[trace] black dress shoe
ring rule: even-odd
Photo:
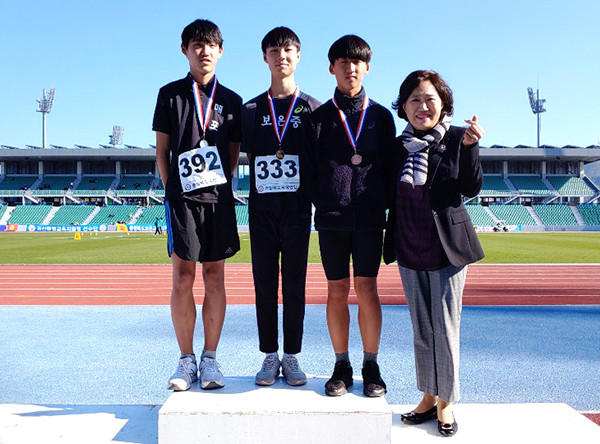
[[[456,420],[451,424],[447,423],[443,423],[438,420],[438,430],[441,435],[447,437],[448,437],[452,436],[457,433],[458,427]]]
[[[377,363],[373,361],[366,361],[362,370],[363,382],[363,392],[366,397],[382,397],[387,391],[386,385],[381,377],[379,367]]]
[[[341,396],[347,393],[349,387],[353,385],[353,370],[349,362],[345,361],[340,361],[335,364],[334,371],[331,378],[326,382],[325,387],[326,394],[329,396]]]
[[[401,415],[401,420],[406,423],[411,424],[420,424],[427,421],[437,419],[437,406],[433,406],[432,408],[426,411],[421,413],[409,412]]]

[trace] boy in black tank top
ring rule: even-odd
[[[262,42],[263,57],[271,73],[271,84],[268,90],[245,104],[242,109],[242,151],[247,154],[250,168],[249,224],[260,350],[266,355],[255,380],[258,385],[273,385],[281,369],[288,384],[294,386],[306,384],[306,377],[295,356],[301,351],[305,305],[305,283],[311,220],[311,204],[304,190],[302,160],[299,156],[302,126],[320,102],[300,91],[294,80],[295,67],[300,57],[300,40],[290,28],[278,27],[267,33]],[[283,355],[281,360],[278,353],[278,290],[280,255],[281,263],[283,307]]]

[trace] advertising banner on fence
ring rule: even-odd
[[[17,231],[38,232],[101,232],[114,231],[114,227],[112,230],[110,225],[106,224],[92,225],[48,225],[30,224],[18,226],[21,227],[25,227],[25,231],[20,229]]]
[[[154,232],[156,228],[154,224],[119,224],[75,225],[51,225],[29,224],[2,224],[0,227],[0,232],[62,232],[66,233],[85,232]],[[163,224],[162,229],[166,228]]]

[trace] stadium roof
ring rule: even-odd
[[[480,147],[481,158],[487,160],[508,160],[531,161],[557,160],[568,161],[575,161],[592,162],[600,160],[600,146],[577,147],[570,145],[559,147],[544,145],[539,148],[521,145],[512,148],[498,145],[494,145],[490,147]]]
[[[0,160],[71,160],[75,159],[80,160],[95,160],[99,159],[108,160],[155,160],[155,148],[151,146],[146,148],[130,146],[115,147],[108,145],[97,147],[92,147],[81,145],[76,145],[72,148],[56,145],[51,145],[51,147],[46,149],[30,146],[26,148],[18,148],[2,145],[0,145]]]
[[[155,146],[141,147],[130,145],[119,146],[103,145],[96,147],[91,147],[83,145],[76,145],[72,147],[53,145],[46,149],[29,145],[23,148],[4,145],[0,145],[0,160],[64,160],[76,158],[80,160],[102,159],[107,160],[155,160]],[[493,145],[489,147],[481,147],[480,152],[483,160],[502,160],[537,161],[552,160],[592,162],[600,160],[600,146],[592,145],[585,147],[581,147],[570,145],[559,147],[544,145],[540,148],[523,145],[518,145],[514,147],[508,147],[500,145]],[[243,155],[240,160],[241,165],[247,163]]]

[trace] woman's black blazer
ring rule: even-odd
[[[451,126],[440,144],[430,150],[427,182],[434,220],[441,243],[451,264],[455,266],[462,266],[482,259],[484,254],[471,220],[464,206],[462,196],[475,197],[480,191],[483,179],[482,167],[479,158],[479,144],[468,148],[462,147],[461,142],[465,129]],[[383,250],[384,261],[388,264],[396,260],[395,244],[396,208],[396,198],[397,176],[409,154],[397,137],[395,150],[396,156],[395,165],[390,182],[390,193],[389,212]]]

